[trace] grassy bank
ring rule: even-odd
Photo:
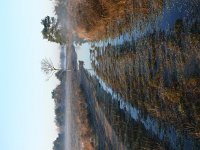
[[[152,1],[144,0],[136,1],[138,0],[85,0],[81,1],[77,0],[78,1],[69,1],[68,12],[70,19],[73,23],[73,27],[75,32],[77,33],[79,37],[87,39],[92,41],[106,38],[110,37],[114,37],[124,32],[129,31],[133,24],[135,22],[139,19],[149,19],[148,16],[156,15],[162,7],[164,1],[160,0],[156,0]]]

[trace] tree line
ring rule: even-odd
[[[65,120],[65,113],[66,109],[64,104],[65,98],[65,85],[66,75],[66,71],[60,70],[55,74],[55,75],[60,82],[60,83],[52,92],[52,98],[54,99],[55,105],[55,122],[58,128],[59,134],[58,132],[58,137],[56,139],[53,143],[54,144],[53,149],[54,150],[64,150],[65,136],[64,130]]]

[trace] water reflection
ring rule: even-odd
[[[96,131],[96,137],[98,141],[97,146],[98,149],[142,149],[149,148],[164,149],[163,143],[159,142],[157,138],[148,133],[144,126],[140,122],[133,120],[127,112],[121,109],[121,105],[117,99],[114,99],[113,96],[104,89],[97,78],[94,76],[89,75],[86,70],[81,70],[82,77],[81,82],[82,88],[88,90],[85,90],[87,97],[89,106],[92,116],[90,116],[91,120]]]
[[[140,13],[125,17],[118,20],[119,24],[107,26],[109,32],[103,33],[103,36],[96,38],[97,42],[91,42],[90,57],[95,73],[93,77],[82,70],[82,75],[86,81],[81,84],[92,93],[88,98],[95,104],[90,106],[99,107],[102,112],[117,139],[115,140],[108,139],[107,145],[115,145],[114,142],[122,143],[116,147],[123,147],[127,149],[199,149],[200,147],[200,41],[200,16],[199,10],[200,2],[197,0],[189,1],[185,0],[181,1],[177,0],[167,0],[163,1],[152,1],[151,5],[147,5],[153,13]],[[132,25],[129,28],[124,25],[120,26],[120,21],[129,20],[128,25]],[[102,123],[101,127],[104,132],[104,137],[109,137],[105,128],[105,124]],[[105,84],[109,86],[113,90],[105,89]],[[99,115],[97,110],[93,109],[93,113]],[[98,119],[94,114],[93,118],[95,118],[98,124]],[[155,5],[158,10],[151,9]],[[123,27],[127,30],[122,31]]]

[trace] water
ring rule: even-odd
[[[90,52],[90,58],[86,58],[79,55],[79,59],[91,64],[86,69],[80,68],[81,83],[87,97],[91,113],[91,121],[96,131],[97,148],[100,149],[193,149],[200,149],[200,41],[200,14],[199,10],[200,2],[197,0],[190,1],[164,0],[160,9],[152,10],[147,15],[140,13],[129,16],[129,27],[123,30],[119,23],[128,18],[121,18],[117,27],[109,26],[108,30],[102,38],[79,47],[79,50]],[[149,5],[151,10],[155,5],[152,0],[152,4]],[[88,70],[92,65],[93,71]]]
[[[69,71],[67,71],[66,74],[66,85],[65,90],[66,88],[65,104],[66,109],[64,110],[66,111],[65,114],[65,149],[70,149],[68,150],[72,149],[72,137],[73,137],[72,133],[73,129],[72,124],[72,108],[71,110],[72,90],[71,88],[72,84],[72,79],[71,74],[73,74]],[[67,55],[66,61],[67,59],[66,64],[66,68],[69,69],[71,65],[71,52],[72,51],[68,50],[67,51],[66,57]],[[73,134],[75,134],[74,132]]]
[[[65,135],[65,150],[77,149],[81,150],[82,149],[81,144],[82,140],[81,142],[79,132],[80,132],[79,125],[77,121],[78,108],[75,102],[74,101],[78,99],[77,95],[75,93],[74,84],[76,84],[76,82],[74,82],[76,79],[76,58],[76,54],[74,49],[73,46],[69,45],[71,46],[67,46],[66,51],[66,66],[65,66],[67,70],[66,72],[65,91],[65,127],[64,131]]]

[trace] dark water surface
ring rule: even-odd
[[[159,9],[146,15],[140,14],[130,14],[128,19],[130,27],[127,32],[121,32],[120,19],[118,28],[109,27],[109,30],[114,30],[119,36],[106,39],[90,43],[90,59],[92,67],[94,71],[90,72],[81,67],[80,69],[81,77],[81,84],[87,98],[90,112],[91,112],[91,122],[95,128],[97,141],[96,146],[99,149],[182,149],[188,150],[193,149],[200,149],[200,0],[165,0]],[[155,6],[153,0],[149,6]]]

